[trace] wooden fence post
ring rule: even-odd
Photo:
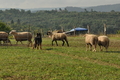
[[[105,23],[104,25],[104,35],[107,35],[106,31],[108,31],[106,29],[107,25]]]
[[[75,25],[74,27],[74,37],[75,35]]]
[[[87,25],[88,33],[89,35],[90,31],[90,27],[91,26]]]

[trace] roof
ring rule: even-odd
[[[87,31],[89,29],[83,28],[77,27],[79,28],[72,29],[69,31],[75,31],[73,30],[78,31]]]

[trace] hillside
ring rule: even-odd
[[[1,22],[4,22],[8,24],[11,28],[16,30],[19,31],[34,30],[38,30],[42,29],[45,32],[49,30],[58,30],[62,28],[66,31],[73,29],[75,27],[79,27],[86,28],[88,24],[89,25],[91,29],[90,30],[91,33],[99,33],[97,34],[103,33],[103,25],[105,22],[108,26],[107,29],[108,31],[106,32],[110,34],[117,33],[118,30],[120,30],[119,25],[120,27],[120,12],[88,12],[69,12],[66,10],[62,10],[64,9],[57,11],[58,10],[44,11],[39,11],[32,13],[30,10],[28,11],[16,9],[9,9],[11,10],[0,11],[0,18]]]
[[[120,11],[120,4],[114,4],[112,5],[103,5],[90,7],[83,8],[77,7],[66,7],[67,10],[70,11],[83,12],[84,12],[86,8],[87,11],[92,11],[90,10],[96,11],[105,12],[109,12],[113,10],[116,11]]]
[[[91,10],[95,11],[106,12],[111,12],[112,10],[116,11],[120,11],[120,3],[118,4],[104,5],[95,6],[85,7],[85,8],[79,7],[67,6],[69,7],[62,7],[58,8],[59,7],[55,8],[35,8],[27,9],[23,9],[26,11],[30,10],[31,12],[35,12],[43,10],[41,11],[45,10],[49,10],[48,11],[57,9],[58,10],[61,8],[62,10],[66,8],[69,12],[75,11],[78,12],[84,12],[86,8],[86,10],[88,11],[92,11]],[[0,8],[0,10],[4,10],[9,9],[11,8]],[[20,8],[19,7],[19,9],[20,9]]]

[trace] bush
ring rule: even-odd
[[[0,31],[10,31],[12,29],[4,23],[2,22],[0,22]]]

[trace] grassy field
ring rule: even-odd
[[[32,47],[26,47],[26,45],[12,46],[0,46],[0,80],[120,80],[120,35],[115,36],[113,35],[109,35],[111,43],[110,42],[110,46],[107,52],[105,51],[99,51],[99,47],[97,47],[97,52],[86,51],[86,49],[84,41],[84,37],[81,36],[69,37],[68,38],[70,46],[71,47],[67,47],[66,43],[65,46],[61,46],[62,42],[60,41],[58,42],[59,46],[53,45],[55,46],[51,46],[51,39],[47,37],[45,38],[43,38],[43,50],[32,49]],[[14,40],[12,40],[12,43],[14,43]],[[26,42],[23,43],[26,44]]]

